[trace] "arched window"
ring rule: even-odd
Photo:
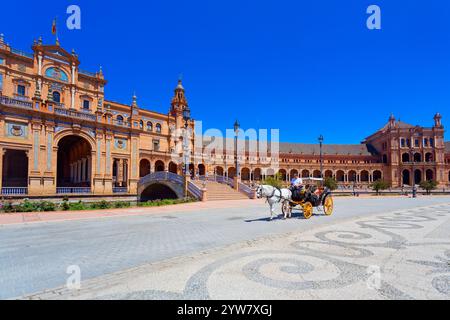
[[[147,124],[147,131],[152,131],[153,130],[153,126],[152,122],[148,121]]]
[[[60,103],[61,101],[61,97],[59,92],[57,91],[53,91],[52,96],[52,100],[57,103]]]
[[[402,156],[402,162],[405,163],[409,162],[410,161],[410,157],[408,153],[403,153]]]
[[[142,131],[144,124],[142,120],[141,119],[139,123],[139,127]]]
[[[124,120],[123,116],[119,115],[117,117],[117,122],[120,126],[121,125],[123,124],[123,120]]]
[[[156,132],[159,133],[161,133],[161,126],[158,122],[158,124],[156,124],[155,129],[156,127]]]

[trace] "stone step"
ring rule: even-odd
[[[249,199],[246,195],[234,190],[231,186],[212,181],[207,181],[205,185],[203,181],[194,181],[194,184],[201,188],[205,186],[207,190],[207,200],[232,200]]]

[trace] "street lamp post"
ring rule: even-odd
[[[323,177],[323,161],[322,157],[323,159],[322,147],[324,139],[323,135],[320,135],[318,138],[320,150],[320,175],[322,179]]]
[[[184,135],[184,159],[185,169],[184,167],[185,175],[185,185],[184,187],[185,197],[187,197],[188,193],[187,183],[189,175],[189,162],[190,158],[189,151],[189,142],[188,129],[188,125],[190,118],[190,110],[188,106],[187,105],[183,111],[183,119],[185,123],[184,128],[185,126]]]
[[[415,165],[414,152],[412,144],[412,141],[410,141],[411,145],[410,150],[410,160],[412,164],[412,172],[411,177],[413,186],[412,187],[412,197],[415,198],[417,197],[417,191],[415,177]]]
[[[238,134],[240,126],[239,122],[236,120],[234,124],[234,134],[235,132],[234,142],[235,146],[234,147],[235,169],[236,169],[235,180],[235,188],[237,189],[240,176],[240,171],[238,157]]]

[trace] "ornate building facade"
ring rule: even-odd
[[[34,42],[31,54],[17,50],[5,43],[2,35],[0,42],[0,167],[2,195],[53,196],[65,194],[86,194],[112,196],[119,194],[136,195],[140,178],[156,171],[165,171],[182,174],[183,164],[173,160],[173,153],[184,141],[172,133],[186,126],[194,132],[194,121],[183,119],[183,112],[188,106],[181,80],[177,85],[167,115],[139,107],[134,95],[129,106],[106,99],[104,89],[107,82],[101,69],[96,72],[86,72],[79,68],[80,63],[75,52],[69,53],[58,44],[45,46],[40,39]],[[417,127],[398,121],[392,116],[384,127],[357,145],[324,145],[321,159],[319,145],[280,143],[277,170],[286,181],[296,174],[303,176],[320,176],[320,163],[322,158],[323,175],[333,177],[343,186],[357,185],[361,187],[379,179],[387,180],[395,187],[417,183],[425,179],[437,180],[441,186],[450,186],[450,144],[444,142],[444,131],[440,114],[435,114],[433,127]],[[206,160],[203,153],[204,144],[195,150],[192,137],[189,142],[193,150],[189,167],[199,175],[222,175],[231,178],[236,176],[234,151],[223,148],[214,152],[214,157]],[[238,158],[240,163],[239,178],[246,182],[257,181],[275,173],[261,158],[258,152],[252,153],[248,152]]]

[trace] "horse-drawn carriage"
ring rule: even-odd
[[[315,207],[323,211],[325,215],[331,215],[333,211],[333,200],[330,189],[323,186],[323,179],[319,178],[302,178],[304,185],[297,187],[291,187],[292,196],[291,199],[284,199],[281,206],[283,214],[290,217],[294,208],[302,210],[305,219],[309,219],[312,215]]]

